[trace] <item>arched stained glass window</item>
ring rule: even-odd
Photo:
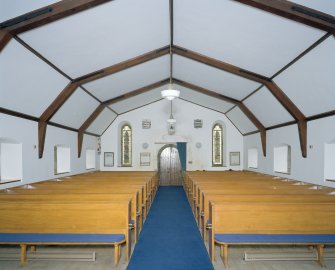
[[[213,126],[212,133],[212,165],[215,166],[223,166],[223,129],[221,125],[220,124],[216,124]]]
[[[131,166],[132,164],[132,130],[129,124],[125,124],[121,129],[121,166]]]

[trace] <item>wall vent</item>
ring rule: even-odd
[[[195,119],[194,122],[194,128],[202,128],[203,124],[203,121],[200,119]]]
[[[147,120],[142,120],[142,129],[150,129],[151,127],[151,120],[149,120],[145,119]]]

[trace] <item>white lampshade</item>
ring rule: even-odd
[[[176,123],[176,119],[172,118],[170,118],[166,121],[170,124],[172,124]]]
[[[161,93],[162,97],[167,99],[169,100],[173,100],[175,98],[179,97],[180,93],[180,91],[179,90],[167,89],[169,90],[165,90],[161,91]]]

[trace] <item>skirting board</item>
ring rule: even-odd
[[[73,253],[69,252],[57,252],[59,253],[53,252],[41,252],[35,251],[37,252],[27,252],[27,260],[30,261],[44,260],[63,261],[95,261],[96,259],[96,253],[94,252],[77,252]],[[19,260],[20,260],[20,253],[16,252],[10,252],[6,253],[1,253],[0,256],[0,261]]]
[[[313,251],[309,251],[311,252],[245,252],[243,258],[246,261],[316,261],[317,259],[317,253]],[[335,258],[335,254],[334,252],[330,252],[326,253],[325,251],[324,256],[324,260],[334,260]]]

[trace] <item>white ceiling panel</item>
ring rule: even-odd
[[[1,0],[0,17],[0,22],[2,22],[35,10],[54,3],[60,1],[58,0],[33,0],[28,1],[16,0]]]
[[[249,80],[227,72],[220,70],[187,58],[175,55],[173,57],[173,77],[183,80],[196,85],[200,86],[227,96],[233,98],[241,100],[261,85],[256,82]]]
[[[117,115],[107,108],[105,108],[93,122],[88,128],[86,131],[89,132],[96,134],[101,135],[105,130],[112,122],[117,116]]]
[[[164,56],[159,58],[158,58],[133,67],[95,81],[85,84],[85,88],[101,100],[107,100],[148,85],[169,78],[169,56]]]
[[[198,92],[187,88],[178,86],[177,88],[181,91],[180,98],[181,98],[208,108],[224,113],[234,106],[234,104],[215,98]]]
[[[303,0],[290,0],[290,1],[300,5],[306,6],[306,7],[314,9],[322,12],[325,13],[335,16],[335,1],[333,0],[307,0],[309,1]]]
[[[174,43],[181,46],[251,71],[270,77],[292,60],[322,36],[324,32],[318,30],[304,25],[266,12],[234,1],[224,0],[213,0],[209,2],[201,0],[186,0],[182,1],[175,1],[174,6]]]
[[[265,127],[269,127],[275,125],[287,122],[294,120],[294,119],[281,104],[271,93],[266,87],[262,87],[261,89],[244,101],[244,103],[252,112]]]
[[[49,60],[73,78],[75,78],[134,57],[169,44],[169,2],[164,0],[150,0],[140,1],[125,0],[121,1],[112,1],[32,30],[21,34],[20,37]]]
[[[326,40],[278,76],[274,80],[306,116],[309,116],[333,110],[335,109],[335,78],[334,74],[335,68],[335,39],[331,36]]]
[[[232,122],[240,131],[243,134],[250,132],[256,131],[258,129],[257,128],[242,111],[237,107],[235,107],[235,108],[226,114],[226,115]]]
[[[61,75],[13,39],[4,49],[0,54],[0,107],[39,117],[65,87],[70,81]]]
[[[156,101],[162,99],[161,94],[161,90],[167,89],[166,85],[158,88],[130,98],[124,100],[113,104],[109,106],[113,109],[113,110],[120,114],[148,104]]]
[[[51,121],[67,126],[78,129],[86,120],[100,104],[100,103],[93,98],[88,94],[78,87],[75,92],[71,96],[57,112],[52,118]]]

